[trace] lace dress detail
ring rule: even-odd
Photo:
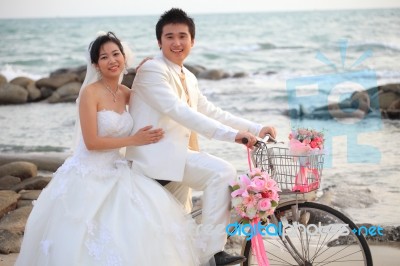
[[[198,257],[200,256],[194,242],[196,229],[193,219],[186,216],[182,206],[177,202],[173,196],[155,181],[144,176],[130,167],[118,149],[95,151],[88,150],[80,138],[76,151],[54,174],[53,178],[37,200],[27,222],[20,254],[16,262],[16,266],[65,266],[78,265],[93,266],[102,265],[109,266],[152,265],[177,266],[192,266],[199,265]],[[121,137],[130,135],[134,123],[129,113],[125,112],[121,114],[111,111],[99,111],[97,115],[99,136]]]

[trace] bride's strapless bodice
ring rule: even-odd
[[[108,167],[113,166],[116,160],[124,159],[123,158],[120,153],[120,149],[100,150],[88,150],[82,138],[82,137],[78,140],[78,144],[73,156],[69,161],[73,164],[78,164],[82,167],[89,168],[95,167],[96,168]],[[106,110],[97,112],[98,135],[102,137],[125,137],[130,135],[133,125],[133,121],[131,116],[128,112],[124,112],[121,114],[114,111]]]

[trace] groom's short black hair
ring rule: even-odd
[[[190,35],[191,35],[191,39],[194,40],[195,36],[195,27],[194,20],[186,14],[186,12],[181,9],[177,8],[172,8],[161,15],[156,25],[156,35],[157,39],[160,43],[161,40],[162,32],[164,26],[168,24],[184,24],[188,26]]]

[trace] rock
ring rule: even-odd
[[[400,84],[393,83],[395,84],[388,84],[380,86],[377,88],[381,91],[388,92],[390,91],[395,93],[400,94]]]
[[[10,189],[17,192],[18,192],[22,190],[40,190],[46,187],[49,182],[50,182],[51,178],[52,177],[47,177],[38,176],[30,178],[29,178],[15,185]]]
[[[10,211],[14,210],[16,208],[18,199],[22,196],[13,191],[6,190],[2,190],[1,192],[0,190],[0,218]]]
[[[54,90],[50,88],[46,87],[42,87],[41,86],[40,91],[42,97],[40,98],[45,99],[49,97],[53,94]]]
[[[207,70],[200,73],[199,72],[198,78],[214,80],[218,80],[229,77],[229,74],[226,73],[222,70],[213,69],[211,70]]]
[[[21,195],[21,200],[36,200],[39,196],[41,192],[41,190],[23,190],[18,193]]]
[[[0,166],[0,177],[4,176],[9,175],[21,178],[21,180],[23,180],[27,178],[32,177],[37,175],[37,167],[35,164],[28,162],[20,161],[18,162],[13,162]]]
[[[79,76],[77,74],[73,73],[64,73],[66,74],[62,74],[54,75],[48,78],[43,78],[37,81],[36,82],[36,86],[39,88],[45,87],[50,88],[55,90],[55,89],[59,88],[64,85],[79,80]]]
[[[1,87],[7,83],[7,81],[6,77],[1,74],[0,75],[0,87]]]
[[[31,82],[33,83],[29,83],[26,88],[28,92],[28,101],[35,101],[40,99],[42,95],[40,90],[36,87],[35,82]]]
[[[7,83],[0,87],[0,104],[17,104],[26,103],[28,99],[28,93],[26,89],[18,85]]]
[[[128,87],[129,88],[133,87],[132,86],[132,84],[136,75],[136,70],[134,69],[128,69],[128,74],[124,75],[123,79],[122,84]]]
[[[385,110],[387,110],[392,103],[399,99],[400,99],[399,95],[397,93],[390,91],[379,91],[379,92],[371,97],[371,101],[373,100],[377,100],[374,98],[378,97],[379,103],[379,108]]]
[[[19,253],[20,251],[20,247],[22,243],[22,235],[14,233],[4,229],[0,229],[0,254]]]
[[[231,77],[236,78],[242,78],[248,76],[248,74],[244,72],[240,72],[236,73]]]
[[[0,190],[9,190],[14,186],[20,183],[21,181],[21,179],[17,177],[9,175],[5,175],[7,176],[0,177]]]
[[[19,234],[23,234],[28,217],[33,207],[34,206],[25,206],[10,212],[6,215],[0,220],[0,230],[7,230],[11,232]]]
[[[74,68],[62,68],[54,71],[50,73],[50,77],[58,76],[59,75],[64,74],[68,74],[72,73],[73,74],[77,74],[79,77],[82,73],[86,72],[86,65],[84,65]]]
[[[184,64],[185,68],[186,68],[191,72],[197,77],[198,77],[200,73],[206,70],[206,68],[202,66],[198,65],[190,65]]]
[[[10,83],[16,85],[18,85],[22,87],[27,88],[28,84],[33,83],[31,82],[35,82],[31,79],[26,77],[19,77],[15,78],[8,83]]]
[[[19,161],[23,161],[30,162],[36,165],[39,170],[54,172],[60,167],[65,160],[70,154],[65,153],[50,152],[52,153],[40,154],[33,154],[29,153],[25,154],[0,154],[0,166],[12,162]]]
[[[80,82],[72,82],[67,84],[66,84],[57,89],[47,100],[50,103],[71,102],[75,102],[79,94],[80,89],[82,85]]]
[[[19,208],[27,206],[33,206],[32,202],[34,201],[32,200],[18,200],[17,204],[17,208]]]

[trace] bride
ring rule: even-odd
[[[138,173],[134,175],[127,162],[120,154],[119,148],[132,145],[150,145],[160,140],[164,133],[162,129],[153,129],[149,125],[130,136],[134,121],[126,110],[131,90],[120,84],[122,74],[125,70],[128,50],[112,32],[97,37],[90,45],[87,72],[78,100],[79,117],[77,123],[77,143],[74,153],[55,173],[51,181],[35,203],[27,223],[20,254],[16,262],[17,266],[37,265],[42,266],[106,265],[187,266],[200,264],[198,252],[195,241],[195,222],[189,217],[185,216],[183,209],[165,189],[155,181]]]

